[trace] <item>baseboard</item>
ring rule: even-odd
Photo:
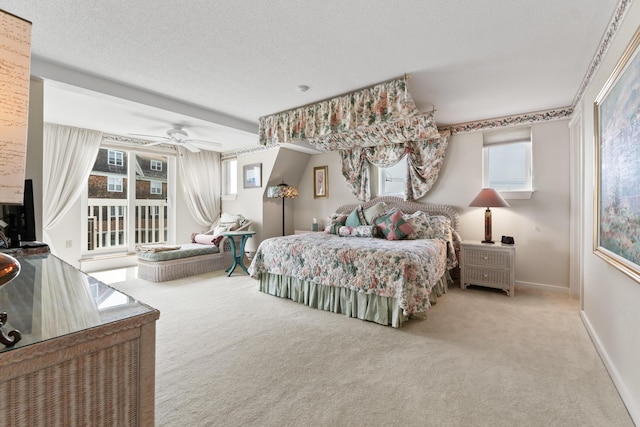
[[[561,286],[544,284],[529,282],[519,281],[515,282],[516,287],[528,288],[539,289],[547,290],[557,292],[564,293],[568,295],[571,293],[569,287],[565,287]]]
[[[602,344],[591,324],[584,310],[580,310],[580,316],[587,331],[617,390],[634,424],[640,426],[640,409],[634,406],[633,400],[622,378]]]
[[[95,256],[90,258],[84,258],[80,259],[80,269],[85,272],[90,272],[107,270],[111,269],[129,267],[137,265],[137,256],[134,254],[127,254],[121,253],[119,254],[107,254],[99,256]]]

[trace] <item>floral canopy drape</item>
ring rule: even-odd
[[[399,144],[371,147],[357,147],[346,150],[339,150],[342,162],[342,173],[351,187],[352,191],[361,202],[370,200],[369,169],[369,164],[381,167],[391,167],[407,155],[407,178],[405,184],[405,200],[417,200],[425,195],[436,181],[443,163],[450,135],[448,133],[438,138],[420,141],[409,141],[403,144]]]
[[[443,136],[439,133],[432,113],[420,113],[408,91],[406,76],[354,92],[295,109],[259,118],[259,144],[269,146],[277,144],[307,141],[320,151],[340,151],[343,174],[357,197],[364,202],[370,198],[368,167],[369,163],[382,167],[390,166],[396,163],[408,152],[409,167],[405,197],[410,200],[419,198],[426,194],[436,180],[446,151],[449,135]]]

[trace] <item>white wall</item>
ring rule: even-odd
[[[594,218],[594,154],[595,150],[594,135],[593,104],[599,92],[612,72],[618,60],[622,55],[640,22],[640,3],[633,2],[598,70],[595,74],[582,100],[584,147],[584,174],[583,215],[585,220],[583,230],[583,239],[584,263],[582,267],[584,280],[583,287],[583,319],[635,423],[640,425],[640,349],[640,283],[636,282],[602,260],[593,254],[594,234],[593,230]]]
[[[517,245],[516,284],[520,286],[541,286],[568,292],[569,282],[569,234],[570,212],[569,147],[568,120],[559,120],[532,125],[535,192],[530,200],[508,200],[512,208],[493,208],[493,236],[495,240],[504,235],[514,236]],[[467,134],[454,135],[451,139],[440,177],[429,193],[420,202],[455,206],[461,214],[461,234],[463,239],[482,240],[484,236],[484,208],[469,208],[468,205],[482,187],[482,133],[476,132]],[[337,152],[312,156],[299,183],[300,193],[295,206],[295,228],[300,229],[310,229],[313,217],[324,220],[340,205],[358,203],[357,199],[350,191],[341,173],[340,160]],[[312,176],[313,166],[329,165],[329,199],[313,199],[313,185]]]

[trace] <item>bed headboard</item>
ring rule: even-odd
[[[441,205],[425,204],[412,201],[406,201],[399,197],[395,196],[381,196],[364,203],[344,205],[337,208],[335,212],[348,214],[361,204],[364,208],[368,208],[380,202],[384,202],[390,207],[396,207],[405,213],[413,213],[417,211],[421,211],[433,215],[442,215],[448,217],[451,221],[452,226],[459,234],[460,230],[460,222],[459,215],[454,207],[447,205]]]

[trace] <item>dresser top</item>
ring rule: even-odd
[[[97,280],[51,254],[16,257],[21,265],[21,272],[14,280],[0,287],[0,311],[7,313],[8,320],[4,331],[19,330],[23,338],[13,347],[0,346],[0,353],[111,323],[151,313],[158,315],[158,311]]]
[[[503,244],[498,241],[492,244],[490,243],[484,243],[480,241],[472,240],[465,240],[461,242],[461,245],[469,245],[480,246],[488,248],[510,248],[515,247],[515,244]]]

